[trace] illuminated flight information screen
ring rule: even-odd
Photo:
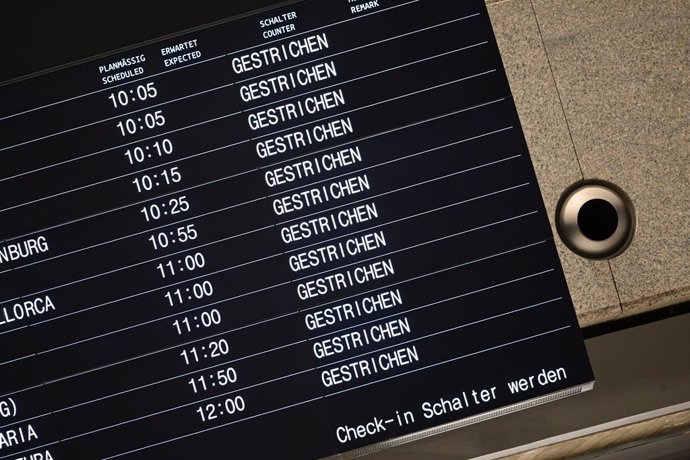
[[[356,455],[475,420],[588,389],[593,378],[528,151],[483,0],[335,1],[303,0],[0,86],[0,459],[314,459],[342,453]]]

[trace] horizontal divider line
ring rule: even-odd
[[[496,161],[463,170],[436,178],[378,194],[356,201],[336,206],[332,208],[320,211],[313,214],[319,214],[329,212],[337,208],[363,201],[369,200],[419,186],[439,180],[445,179],[460,174],[491,166],[520,157],[522,155],[519,154]],[[173,254],[163,256],[118,269],[85,278],[24,295],[23,297],[29,297],[57,289],[75,284],[136,266],[173,256],[180,253],[195,250],[214,243],[212,242],[199,246],[185,249]],[[163,289],[196,279],[199,277],[164,286],[144,293],[152,292],[156,290]],[[238,207],[242,205],[267,199],[267,197],[262,197],[250,201],[234,205],[231,207]],[[232,237],[226,238],[226,240],[256,232],[257,230],[251,230],[242,234]],[[273,224],[273,226],[284,225],[285,222]],[[17,270],[23,268],[23,266],[12,269]],[[0,304],[7,302],[7,300],[1,300]],[[311,215],[303,217],[305,218],[310,217]],[[419,152],[423,154],[429,152]],[[0,333],[1,335],[7,332],[5,332]],[[260,229],[265,229],[265,226]],[[449,145],[454,145],[455,143]]]
[[[77,407],[82,407],[96,402],[105,400],[125,394],[126,394],[146,388],[150,388],[157,385],[178,379],[188,377],[195,374],[203,373],[215,368],[227,366],[229,363],[225,362],[220,364],[174,376],[169,378],[123,391],[110,395],[63,408],[53,411],[53,413],[58,413],[70,410]],[[287,378],[302,374],[311,371],[307,370],[305,371],[295,372],[295,373],[255,384],[249,385],[240,389],[232,390],[236,392],[242,391],[277,381],[283,380]],[[217,396],[211,397],[212,398],[219,397]]]
[[[534,211],[526,213],[510,218],[501,220],[455,233],[416,244],[375,256],[370,257],[354,262],[349,263],[336,268],[324,270],[320,272],[311,274],[298,278],[292,280],[292,284],[298,282],[308,279],[318,277],[324,274],[340,270],[365,263],[370,261],[387,257],[403,252],[406,252],[427,245],[436,243],[481,230],[522,218],[537,214],[539,211]]]
[[[456,202],[411,215],[370,226],[335,237],[291,249],[284,252],[286,255],[290,253],[304,250],[314,246],[321,245],[334,241],[350,237],[350,236],[371,231],[378,228],[384,227],[418,217],[454,207],[459,205],[464,204],[518,189],[529,185],[529,181],[518,185],[509,187],[492,192]]]
[[[259,139],[274,136],[283,132],[296,130],[305,126],[316,124],[326,120],[360,111],[426,92],[486,75],[496,72],[496,68],[490,70],[464,77],[448,82],[423,89],[363,106],[352,109],[332,115],[326,116],[319,119],[283,129],[267,134],[240,141],[215,150],[229,148]],[[202,155],[198,154],[193,156],[178,159],[164,164],[152,166],[141,170],[132,172],[112,178],[106,179],[92,184],[79,187],[15,205],[0,210],[0,213],[15,209],[79,191],[131,176],[135,176],[147,171],[159,169],[171,164],[197,157]],[[236,113],[227,116],[233,116],[240,113]],[[246,174],[248,172],[243,172],[238,175]]]
[[[177,221],[173,223],[168,223],[142,231],[119,237],[99,243],[70,251],[54,256],[25,264],[4,271],[0,271],[0,274],[14,270],[18,270],[78,253],[90,250],[99,247],[145,234],[155,232],[167,227],[181,224],[189,221],[206,217],[238,207],[239,205],[231,205]],[[237,235],[241,236],[265,229],[273,227],[273,225],[270,225]],[[264,196],[251,201],[256,202],[264,200]],[[185,251],[179,251],[171,255],[183,252]],[[224,178],[220,180],[225,180],[228,178]],[[246,201],[244,204],[250,203]],[[251,173],[257,170],[252,170]],[[209,185],[207,183],[202,185]]]
[[[373,226],[368,228],[362,229],[322,242],[323,243],[341,238],[345,238],[356,234],[391,225],[404,221],[463,204],[510,191],[526,186],[529,183],[526,183],[511,187],[487,194],[464,200],[420,213]],[[192,309],[147,321],[140,323],[114,331],[94,336],[89,339],[80,341],[75,343],[80,343],[101,338],[147,325],[179,316],[189,314],[190,312],[214,306],[225,301],[215,301],[215,302]],[[237,330],[260,324],[285,317],[291,314],[279,316],[275,318],[260,321],[251,325],[243,326]],[[304,249],[320,243],[314,243],[300,248],[296,248],[285,252],[284,254]],[[0,333],[0,335],[22,329],[29,326],[22,327]],[[26,359],[35,355],[36,354],[26,356]],[[8,362],[2,364],[8,364]]]
[[[303,370],[218,394],[132,419],[66,438],[61,441],[74,439],[163,414],[251,389],[311,372],[341,362],[348,361],[396,347],[423,340],[432,337],[497,319],[503,317],[512,315],[564,299],[563,296],[551,299],[536,303],[479,320],[467,323],[406,341],[374,350],[357,356],[351,357],[325,365]],[[173,380],[186,377],[193,374],[206,372],[210,368],[206,368],[173,377],[141,387],[60,409],[55,410],[50,414],[46,414],[12,423],[13,425],[23,423],[57,413],[126,394],[137,390]],[[212,368],[225,366],[251,357],[280,349],[307,342],[307,340],[301,340],[290,344],[260,353],[227,361]],[[398,314],[404,314],[412,311],[426,308],[457,299],[468,294],[464,294],[414,308],[409,311]],[[550,269],[536,274],[518,278],[523,279],[554,271]],[[381,318],[370,322],[385,320]],[[362,326],[369,323],[357,325]]]
[[[8,397],[43,386],[52,384],[113,367],[147,357],[152,356],[195,343],[207,340],[248,328],[274,320],[273,318],[249,325],[243,326],[202,338],[175,345],[151,352],[70,375],[66,376],[36,385],[1,395],[0,398]],[[544,244],[546,240],[538,242],[470,261],[459,264],[422,275],[395,282],[388,285],[376,288],[359,295],[365,295],[368,293],[382,290],[432,276],[476,263],[492,259]],[[340,299],[296,312],[284,315],[283,317],[290,316],[342,301],[342,299]],[[477,290],[479,292],[526,279],[528,277],[517,278],[517,279]],[[193,373],[201,372],[228,364],[228,361],[222,363],[198,370]],[[153,384],[162,383],[171,379],[167,379]],[[147,387],[146,386],[135,388],[134,390]],[[224,302],[231,299],[226,299],[219,302]],[[538,276],[534,274],[530,276]]]
[[[205,337],[206,341],[207,340],[218,336],[243,330],[298,314],[328,305],[338,303],[353,296],[339,299],[318,305],[314,307],[285,314],[275,317],[266,319],[249,324],[237,327],[221,333]],[[153,323],[165,320],[182,315],[186,315],[192,312],[217,305],[227,301],[230,299],[224,299],[212,303],[174,314],[148,321],[132,326],[108,333],[99,335],[91,339],[96,339],[144,326]],[[450,269],[446,269],[439,271],[394,283],[390,285],[367,291],[360,295],[366,295],[372,292],[378,291],[419,279],[458,267],[451,267]],[[527,184],[524,184],[519,186],[513,187],[482,196],[459,202],[436,209],[438,210],[472,201],[521,187]],[[524,279],[522,277],[509,282],[496,285],[492,287],[497,287]],[[477,293],[491,288],[484,288],[479,290],[470,292],[465,295]],[[38,385],[19,391],[25,391],[42,386]],[[418,215],[414,215],[400,220],[408,220],[406,219],[417,217]],[[378,227],[397,222],[392,221],[385,224],[375,226]],[[434,210],[421,213],[419,215],[428,214]],[[352,233],[357,233],[367,231],[364,229]],[[220,365],[215,365],[203,370],[207,370]]]
[[[329,397],[344,393],[389,380],[414,373],[431,368],[446,364],[480,354],[516,344],[554,333],[562,331],[571,327],[570,325],[562,327],[524,338],[520,339],[497,346],[478,351],[431,365],[423,367],[382,379],[326,395],[324,397]]]
[[[389,349],[403,346],[421,341],[433,337],[444,334],[488,321],[503,317],[536,307],[534,305],[532,306],[526,307],[506,313],[497,315],[481,320],[465,324],[463,324],[415,338],[411,339],[370,351],[354,356],[349,357],[318,366],[314,369],[321,369],[333,366],[344,362],[358,359],[366,356],[384,351]]]
[[[226,362],[171,377],[95,399],[52,411],[41,415],[9,423],[3,426],[17,425],[53,414],[62,412],[119,396],[143,389],[153,387],[157,385],[196,374],[200,374],[219,367],[224,367],[241,359],[235,359]],[[555,271],[550,269],[493,285],[413,308],[391,315],[348,327],[334,332],[298,342],[303,343],[375,322],[379,322],[389,318],[410,313],[415,311],[424,309],[474,294],[546,274]],[[211,399],[253,388],[294,376],[306,373],[317,368],[305,370],[285,376],[235,389],[221,395],[214,395]],[[562,296],[552,299],[537,303],[498,315],[496,317],[508,315],[564,299]],[[472,323],[467,323],[466,326],[481,322],[485,322],[495,317],[491,317]],[[223,335],[234,332],[239,329],[226,331]],[[283,316],[290,316],[299,312],[295,312]]]
[[[166,136],[170,134],[190,129],[241,114],[242,111],[227,114],[211,119],[163,132],[158,133],[147,137],[122,144],[110,147],[94,152],[38,168],[0,179],[0,182],[13,179],[56,167],[78,161],[108,152],[151,140],[160,137]],[[231,144],[231,146],[240,145],[251,141],[248,139]]]
[[[367,140],[382,136],[395,132],[401,131],[430,122],[435,121],[496,103],[505,101],[506,97],[500,99],[461,109],[441,115],[387,130],[381,132],[347,141],[337,145],[324,148],[311,152],[300,155],[265,166],[261,166],[257,168],[187,188],[166,193],[139,201],[104,211],[92,214],[88,216],[77,218],[67,222],[50,226],[24,234],[6,238],[5,241],[11,241],[35,234],[77,223],[114,212],[165,198],[197,188],[214,183],[220,182],[226,179],[249,173],[283,164],[287,162],[299,160],[310,156],[314,156],[322,153],[358,143]],[[205,214],[181,220],[177,223],[188,221],[198,217],[212,214],[215,212],[210,212]],[[153,229],[159,229],[172,224],[166,224]],[[220,147],[226,148],[231,146]]]
[[[260,139],[272,137],[285,132],[295,130],[310,125],[320,123],[326,120],[346,115],[402,99],[438,89],[443,87],[448,86],[496,72],[496,68],[490,70],[464,77],[440,84],[432,86],[419,90],[373,103],[327,116],[321,118],[313,121],[307,122],[287,128],[284,128],[274,132],[253,137],[250,139],[253,141]]]
[[[277,226],[309,218],[322,213],[329,212],[340,208],[389,195],[404,190],[412,189],[413,188],[440,180],[442,180],[461,174],[492,166],[521,157],[521,154],[517,154],[506,158],[463,170],[458,172],[452,173],[432,179],[424,181],[419,183],[406,186],[393,190],[353,201],[335,206],[326,210],[316,212],[299,217],[283,221],[275,225]]]
[[[81,125],[63,130],[59,132],[53,133],[11,146],[0,148],[1,151],[36,142],[78,130],[120,118],[126,117],[136,113],[164,106],[171,103],[177,102],[218,90],[234,86],[236,82],[231,82],[219,86],[194,93],[165,101],[141,108]],[[238,52],[233,52],[196,63],[208,62],[223,57],[227,57]],[[298,33],[291,36],[289,38],[308,33],[308,31]],[[348,19],[344,22],[361,18],[361,16]],[[264,47],[269,43],[263,43],[255,47]],[[116,85],[111,87],[105,88],[101,91],[110,89],[120,85]],[[289,37],[283,37],[274,41],[284,40]],[[12,116],[0,118],[0,121],[12,117]],[[157,74],[142,78],[143,79],[151,78]],[[381,10],[369,14],[381,13]],[[331,26],[324,26],[316,29],[326,28]],[[122,84],[130,84],[134,81],[130,81]],[[398,5],[392,8],[396,8],[403,5]],[[178,69],[170,69],[173,71]]]
[[[397,282],[391,283],[387,285],[359,293],[357,296],[362,296],[370,294],[374,292],[385,290],[397,286],[421,279],[422,279],[469,265],[487,260],[521,250],[537,246],[546,242],[545,240],[524,246],[511,250],[506,251],[482,258],[465,263],[463,263],[446,268],[438,270]],[[315,306],[301,309],[299,313],[316,310],[325,306],[340,303],[355,296],[348,296],[333,301],[329,301]]]
[[[177,224],[182,223],[190,219],[195,219],[231,209],[247,204],[256,202],[320,183],[330,181],[342,177],[396,162],[456,145],[512,129],[512,126],[493,131],[422,151],[399,158],[338,175],[334,177],[317,181],[309,184],[299,186],[245,202],[226,207],[219,210],[204,214],[178,222]],[[83,279],[84,280],[91,279],[102,275],[137,266],[178,255],[186,252],[190,252],[201,248],[274,227],[274,225],[269,225],[242,233],[171,253],[166,255],[154,258],[127,266],[98,275]],[[38,264],[50,261],[97,247],[105,245],[135,236],[152,232],[157,230],[174,224],[166,224],[166,225],[118,238],[77,250],[15,267],[0,272],[0,274],[29,267]],[[19,299],[19,297],[0,302],[1,303]],[[295,249],[286,252],[296,251]]]
[[[181,131],[200,126],[244,113],[247,110],[240,110],[240,111],[218,117],[205,121],[163,132],[138,140],[107,148],[102,150],[63,161],[5,178],[0,179],[0,182],[7,180],[12,179],[36,172],[83,159],[110,151],[153,139],[160,136],[164,136]],[[478,13],[472,15],[442,23],[434,26],[403,34],[380,41],[367,44],[359,47],[353,48],[327,56],[318,58],[310,61],[283,68],[244,80],[234,83],[239,84],[243,82],[263,77],[272,73],[281,72],[322,60],[348,53],[406,36],[412,34],[442,26],[479,15]],[[44,139],[39,137],[39,139],[25,142],[6,147],[0,148],[0,152],[32,143]],[[148,108],[144,108],[140,110],[145,110]]]
[[[225,56],[229,56],[237,54],[253,49],[265,47],[267,45],[293,38],[297,36],[303,35],[346,23],[370,16],[413,4],[418,2],[421,0],[411,0],[403,3],[365,13],[326,25],[313,28],[306,31],[300,32],[284,37],[276,39],[228,53]]]
[[[89,127],[104,123],[110,121],[127,117],[136,113],[145,111],[160,107],[211,92],[229,87],[234,85],[234,83],[227,84],[194,93],[165,101],[124,113],[109,117],[57,132],[34,138],[30,140],[6,147],[0,149],[0,152],[6,150],[38,142]],[[3,178],[1,181],[7,180],[7,178]]]
[[[135,176],[153,170],[157,170],[184,161],[196,158],[218,151],[231,148],[249,142],[248,140],[244,140],[238,142],[215,148],[172,161],[142,169],[137,171],[106,179],[90,184],[78,187],[15,205],[0,210],[0,213],[37,203],[68,194],[125,178],[129,176]],[[197,188],[241,176],[259,170],[256,167],[251,169],[200,184],[195,185],[179,191],[177,193]],[[133,204],[128,204],[115,209],[120,209],[131,206]],[[151,201],[147,199],[139,202]]]
[[[279,104],[288,100],[297,99],[304,96],[336,87],[342,86],[378,75],[414,65],[448,55],[487,44],[487,40],[478,43],[411,62],[340,82],[335,84],[313,90],[308,91],[277,101],[265,104],[245,110],[244,112],[250,112],[266,106]],[[151,170],[165,167],[174,164],[179,163],[211,153],[236,146],[236,142],[224,146],[218,147],[163,163],[111,178],[66,191],[57,193],[43,198],[34,200],[5,209],[11,209],[38,202],[44,199],[47,199],[99,185],[126,177],[136,175]],[[165,104],[174,102],[227,87],[228,85],[221,85],[221,86],[152,106],[148,108],[154,108]],[[126,114],[109,118],[103,121],[110,120],[135,113],[147,109],[140,109]],[[18,177],[19,176],[13,176],[0,179],[1,182]],[[234,176],[222,178],[223,180],[234,177]],[[257,171],[253,169],[247,172]],[[34,171],[21,174],[29,174]]]
[[[219,55],[204,60],[198,61],[192,63],[146,76],[110,86],[97,90],[50,103],[10,115],[0,117],[0,122],[12,118],[40,110],[76,100],[123,86],[135,83],[158,76],[206,63],[226,57],[225,55]],[[0,86],[0,90],[4,87]]]
[[[198,400],[154,413],[132,419],[112,425],[77,435],[62,439],[61,441],[65,441],[78,438],[120,426],[126,425],[138,421],[160,415],[194,405],[224,396],[222,394],[204,398],[200,400]],[[290,377],[288,376],[273,379],[275,382]],[[305,373],[307,371],[300,371],[289,376],[293,376]]]
[[[292,283],[290,282],[284,282],[272,286],[236,296],[218,301],[175,314],[165,318],[153,320],[142,324],[144,325],[181,314],[188,314],[193,311],[195,311],[239,298],[245,297],[253,294]],[[511,250],[484,258],[454,266],[449,268],[440,270],[399,282],[397,282],[385,287],[380,287],[376,289],[368,291],[362,294],[363,295],[373,291],[382,289],[414,280],[423,278],[466,265],[509,253],[513,252],[516,250]],[[131,359],[123,360],[114,364],[122,363],[134,360],[143,357],[170,350],[179,346],[185,346],[194,342],[206,340],[229,333],[227,332],[220,333],[203,338],[194,340],[182,345],[178,345],[170,347],[157,351],[158,352],[147,353]],[[0,366],[8,364],[17,361],[30,358],[38,355],[47,353],[53,350],[48,350],[3,363],[0,363]],[[99,338],[128,330],[140,326],[140,324],[110,333],[101,335],[93,338]],[[339,300],[325,303],[318,306],[300,310],[299,313],[317,308],[333,303],[338,302]],[[280,317],[261,321],[255,324],[257,325],[291,315],[287,314]],[[92,339],[87,339],[68,345],[64,345],[55,349],[64,348],[79,343],[90,341]],[[67,377],[54,380],[58,381],[73,377],[83,373],[78,373]],[[515,249],[518,250],[533,246],[537,244],[542,244],[545,241]],[[246,329],[251,326],[243,326],[234,330]],[[3,396],[9,396],[25,390],[18,390],[18,391]],[[62,318],[66,316],[51,319],[43,322],[47,322]],[[14,330],[27,328],[26,326]],[[474,230],[469,230],[464,232],[465,233]],[[535,212],[527,214],[528,215],[535,214],[533,213]],[[7,331],[3,333],[13,332],[11,331]],[[98,370],[102,368],[97,368],[93,370]],[[111,366],[102,366],[106,368]],[[29,388],[29,389],[37,387],[35,386]],[[384,255],[378,257],[386,257]]]
[[[409,314],[421,310],[465,297],[474,294],[513,283],[517,281],[521,281],[543,275],[548,273],[552,273],[555,269],[548,269],[534,274],[521,277],[514,280],[494,285],[489,288],[483,288],[426,304],[422,306],[400,311],[380,318],[357,324],[341,329],[309,338],[308,341],[313,341],[320,340],[325,337],[336,335],[348,330],[359,328],[369,324],[381,322],[392,318]],[[466,323],[464,327],[487,321],[499,317],[507,315],[564,299],[561,296],[512,311],[475,321],[470,323]]]
[[[7,426],[16,425],[73,409],[126,394],[139,390],[152,387],[164,383],[181,378],[187,377],[191,375],[205,372],[215,368],[227,366],[228,363],[224,362],[185,373],[177,375],[154,382],[148,384],[142,385],[101,397],[55,410],[47,413],[17,421],[13,421],[0,426],[0,430]],[[294,315],[295,313],[286,314],[276,318],[259,322],[249,326],[246,326],[227,331],[224,333],[231,333],[237,330],[258,325],[262,323],[285,317]],[[19,390],[11,395],[34,389],[45,385],[37,385],[37,386]],[[251,388],[258,385],[251,385],[244,388]]]
[[[308,91],[271,102],[262,104],[246,109],[245,113],[255,111],[270,106],[275,106],[283,103],[289,100],[297,99],[301,97],[351,83],[357,81],[380,75],[414,65],[470,49],[488,44],[488,41],[482,41],[474,44],[455,49],[413,61],[361,76],[352,78],[347,80]]]
[[[338,52],[316,58],[309,61],[278,69],[248,78],[235,81],[236,85],[239,85],[249,81],[259,79],[277,73],[289,70],[339,56],[371,47],[412,35],[448,25],[457,22],[480,16],[480,13],[475,13],[473,14],[450,20],[430,26],[401,34],[391,37],[362,45]]]
[[[336,268],[319,273],[307,276],[301,279],[309,278],[316,276],[332,271],[336,271],[340,269],[370,261],[382,257],[388,256],[420,247],[428,244],[432,244],[443,240],[456,237],[465,234],[490,227],[536,214],[537,211],[524,214],[485,225],[446,236],[389,252],[389,253],[376,256]],[[35,353],[34,356],[37,356],[84,343],[117,333],[132,329],[132,326],[124,329],[78,341]],[[205,275],[210,276],[236,268],[248,265],[261,260],[261,259],[221,270]],[[283,254],[276,254],[262,259],[264,260],[276,257]],[[207,337],[206,339],[215,337],[222,334]],[[19,359],[24,359],[32,357],[31,355]]]
[[[303,370],[243,388],[232,390],[171,408],[122,422],[78,435],[63,439],[64,441],[85,436],[152,417],[198,404],[224,397],[233,394],[277,381],[314,371],[329,366],[325,365]],[[339,361],[331,364],[336,364],[339,362],[347,361],[386,350],[390,348],[424,340],[431,337],[444,334],[456,330],[496,319],[502,317],[514,314],[552,302],[553,300],[532,305],[481,320],[461,325],[406,341],[401,343],[381,348],[364,354]],[[306,342],[306,340],[299,341],[273,350],[280,349]],[[231,364],[246,358],[237,359],[228,361],[224,365]]]
[[[327,25],[321,26],[305,31],[297,33],[238,50],[212,57],[211,58],[159,72],[136,79],[129,80],[125,82],[110,86],[97,90],[44,105],[6,116],[0,117],[0,121],[60,104],[92,95],[137,82],[152,78],[161,75],[173,72],[233,55],[241,53],[248,50],[266,46],[278,42],[294,38],[294,37],[324,29],[369,16],[412,4],[420,0],[412,0],[402,4],[393,6],[332,23]]]
[[[325,273],[344,269],[351,266],[365,263],[372,260],[387,257],[401,252],[405,252],[420,247],[480,230],[536,214],[539,211],[534,211],[510,218],[497,221],[493,223],[484,225],[445,236],[392,251],[338,267],[310,275],[284,284],[289,284],[300,280],[319,276]],[[1,363],[0,366],[42,355],[91,341],[106,336],[132,329],[131,327],[117,331],[92,337],[38,352],[24,357]],[[254,260],[240,265],[222,269],[215,272],[203,275],[195,279],[211,276],[254,263]],[[225,334],[221,333],[201,339],[197,339],[182,345],[187,345],[202,340],[206,340]],[[282,252],[262,259],[264,260],[280,256]],[[61,316],[55,319],[63,318],[66,316]]]
[[[505,97],[497,99],[436,116],[427,118],[422,120],[386,130],[373,134],[357,138],[334,146],[295,156],[266,165],[259,166],[259,170],[274,168],[283,164],[293,162],[297,162],[307,157],[315,156],[324,152],[331,151],[350,145],[355,145],[361,142],[411,128],[421,125],[453,116],[498,103],[507,101]],[[514,128],[514,126],[511,126],[479,135],[466,139],[466,141],[482,137],[505,130]]]
[[[230,209],[253,203],[276,196],[286,194],[303,188],[312,187],[318,184],[335,180],[347,176],[352,175],[414,157],[450,147],[468,141],[466,139],[405,156],[345,173],[329,178],[298,186],[275,193],[234,205],[223,210]],[[156,257],[81,279],[68,284],[58,286],[57,288],[86,281],[121,271],[168,258],[234,239],[274,227],[274,225],[269,225],[228,237],[205,243],[164,255]],[[76,251],[64,254],[23,265],[4,271],[0,271],[0,274],[10,271],[17,271],[27,267],[59,258],[75,253]],[[513,127],[509,127],[486,134],[482,136],[476,136],[471,140],[511,129]],[[299,249],[293,249],[285,252],[292,252]],[[148,233],[153,230],[149,230],[141,233]],[[256,261],[264,260],[265,258],[256,259]],[[104,245],[112,241],[99,244]]]

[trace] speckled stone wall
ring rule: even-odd
[[[569,252],[556,236],[562,262],[582,326],[606,321],[690,299],[690,0],[488,0],[489,11],[552,223],[557,200],[566,187],[577,180],[595,178],[608,180],[622,187],[635,203],[638,219],[636,238],[625,253],[610,261],[589,261]]]

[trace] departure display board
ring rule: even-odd
[[[0,459],[306,459],[359,454],[491,416],[582,391],[594,380],[484,1],[416,0],[407,1],[303,0],[0,86]]]

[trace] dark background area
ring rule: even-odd
[[[133,45],[246,13],[256,9],[286,3],[275,0],[198,0],[194,1],[172,0],[140,1],[130,0],[106,1],[70,0],[55,2],[33,2],[2,0],[0,6],[0,81],[3,82]]]

